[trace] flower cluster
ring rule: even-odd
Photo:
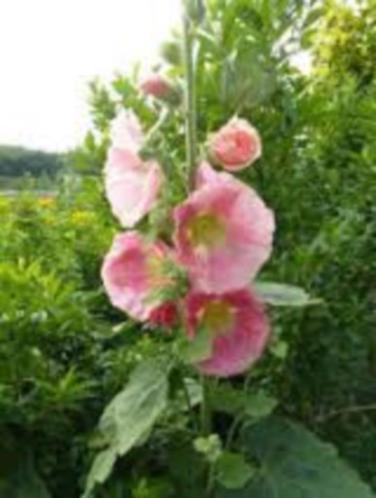
[[[182,321],[188,341],[194,341],[203,333],[210,341],[210,347],[206,356],[197,360],[197,366],[203,374],[224,377],[241,373],[251,366],[262,354],[269,335],[269,324],[263,305],[252,288],[252,281],[271,254],[274,228],[274,216],[256,192],[231,174],[252,164],[261,154],[261,140],[256,130],[246,120],[235,118],[208,139],[208,158],[199,164],[196,171],[195,188],[182,203],[174,207],[170,217],[174,227],[171,240],[152,240],[134,229],[135,225],[155,208],[162,186],[166,181],[160,164],[154,159],[143,160],[141,153],[145,140],[140,122],[131,111],[121,111],[112,124],[110,149],[105,167],[105,190],[113,212],[123,227],[130,230],[116,236],[112,246],[104,261],[102,275],[105,288],[113,305],[129,314],[133,319],[168,328]],[[142,84],[143,91],[157,96],[167,91],[167,82],[155,79]],[[183,286],[180,295],[176,291],[182,272],[189,284]],[[218,171],[215,167],[222,168],[226,171]]]

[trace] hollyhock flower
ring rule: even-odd
[[[211,138],[209,142],[209,154],[214,163],[219,165],[230,171],[238,171],[243,169],[250,165],[261,156],[262,148],[260,137],[256,129],[252,126],[245,119],[233,118],[215,134]]]
[[[163,304],[156,299],[151,299],[153,293],[171,284],[171,279],[164,274],[164,263],[169,256],[169,249],[162,242],[148,243],[136,232],[127,232],[116,236],[112,246],[103,263],[101,274],[105,289],[113,305],[123,311],[127,312],[132,318],[142,321],[147,320],[156,309]]]
[[[185,301],[185,305],[188,337],[193,340],[202,328],[212,339],[212,350],[209,357],[198,364],[200,371],[207,375],[222,377],[228,377],[242,373],[250,367],[263,353],[270,332],[268,320],[262,305],[253,292],[247,289],[221,295],[215,294],[192,293],[188,295]]]
[[[137,155],[129,151],[115,148],[109,150],[107,161],[105,168],[105,187],[106,195],[110,203],[114,215],[120,222],[122,226],[128,228],[132,227],[146,215],[154,206],[157,200],[164,177],[161,167],[156,161],[144,161]]]
[[[155,161],[144,161],[140,158],[139,154],[144,142],[144,137],[139,120],[132,111],[122,110],[113,121],[111,127],[111,137],[112,143],[108,153],[107,161],[105,167],[105,191],[114,215],[124,227],[128,228],[132,227],[146,215],[155,205],[164,177],[160,165]]]
[[[143,143],[144,137],[141,125],[136,115],[131,110],[121,110],[114,119],[111,124],[111,143],[113,148],[124,150],[135,153],[139,152]]]
[[[218,174],[206,168],[207,175],[201,175],[201,187],[193,193],[174,210],[175,228],[174,238],[178,260],[187,270],[194,289],[209,293],[222,293],[240,289],[247,286],[270,256],[272,246],[274,227],[274,216],[254,190],[227,174]]]
[[[162,75],[158,73],[153,73],[143,78],[140,84],[140,89],[145,95],[152,96],[158,99],[166,99],[175,91],[171,83],[167,78]]]

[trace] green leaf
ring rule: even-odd
[[[262,418],[266,417],[271,414],[276,407],[278,403],[277,399],[268,395],[261,391],[255,394],[246,396],[244,400],[244,410],[247,415],[256,418]]]
[[[338,457],[336,449],[331,445],[324,443],[302,426],[280,418],[270,417],[255,425],[246,428],[243,435],[243,446],[249,458],[256,460],[260,468],[250,483],[241,490],[232,492],[222,488],[217,490],[216,498],[375,498],[370,489],[365,483],[364,484],[352,469]]]
[[[216,464],[216,479],[221,485],[228,489],[238,489],[244,487],[254,474],[255,470],[251,465],[247,463],[243,455],[239,453],[227,452],[223,452]]]
[[[322,302],[321,300],[312,298],[301,288],[285,284],[281,284],[272,282],[256,282],[255,287],[256,291],[262,300],[268,304],[275,306],[284,306],[301,307],[318,304]]]
[[[268,416],[274,410],[278,403],[276,399],[261,391],[254,393],[248,393],[234,388],[229,385],[221,384],[212,389],[211,395],[211,403],[214,410],[221,412],[227,413],[234,416],[250,416],[256,418],[262,418]]]
[[[212,335],[210,333],[206,328],[202,327],[199,330],[196,336],[192,341],[188,341],[183,344],[180,352],[182,357],[184,361],[190,364],[193,363],[197,363],[203,361],[207,359],[212,355],[213,339]]]
[[[98,454],[94,461],[88,477],[84,496],[89,497],[96,484],[104,483],[108,477],[118,456],[123,456],[133,447],[141,442],[166,407],[168,390],[168,374],[170,367],[168,362],[155,359],[144,363],[137,367],[133,373],[127,386],[109,404],[102,415],[99,425],[99,432],[107,444],[107,448]]]
[[[22,455],[22,457],[17,459],[11,471],[4,477],[0,476],[0,498],[50,498],[50,495],[46,488],[44,483],[37,474],[34,468],[31,456],[27,455],[26,457]]]

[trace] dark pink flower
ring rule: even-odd
[[[201,187],[190,195],[182,204],[175,208],[174,217],[176,226],[174,237],[178,260],[187,270],[194,289],[209,293],[222,293],[240,289],[247,286],[270,256],[275,225],[274,216],[254,190],[227,174],[217,174],[206,166],[200,168],[197,179]]]
[[[150,299],[153,293],[170,283],[163,270],[163,265],[169,254],[169,249],[162,242],[152,243],[147,243],[138,232],[127,232],[116,236],[112,246],[103,263],[101,274],[105,289],[113,305],[129,314],[132,318],[142,321],[147,320],[155,309],[159,307],[162,303],[157,300]]]
[[[153,310],[152,311],[148,319],[149,322],[153,325],[161,327],[170,328],[174,326],[177,322],[178,316],[178,312],[176,304],[172,301],[168,301]]]
[[[261,140],[257,130],[244,119],[234,118],[212,136],[209,142],[209,153],[212,160],[217,164],[230,171],[238,171],[243,169],[250,165],[261,156],[262,148]]]
[[[221,295],[215,294],[192,293],[187,296],[185,303],[188,337],[193,340],[201,329],[213,339],[211,356],[199,363],[198,367],[202,373],[213,376],[228,377],[242,373],[246,370],[262,355],[270,333],[269,323],[262,304],[250,290],[244,289],[238,291]]]

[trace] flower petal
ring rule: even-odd
[[[126,150],[134,153],[138,153],[142,146],[144,138],[141,125],[136,115],[130,110],[121,110],[112,122],[111,125],[111,138],[112,146],[118,149]]]
[[[123,227],[132,227],[146,215],[154,206],[164,179],[163,173],[158,163],[154,161],[143,162],[138,156],[130,152],[119,149],[110,148],[107,161],[105,168],[105,188],[107,197],[110,203],[114,216],[118,218]]]

